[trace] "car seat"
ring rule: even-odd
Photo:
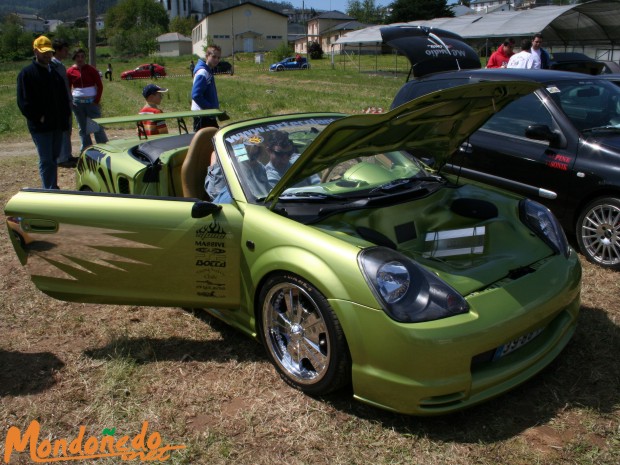
[[[203,128],[196,132],[191,142],[181,170],[181,176],[183,195],[184,197],[197,198],[204,201],[208,198],[204,188],[205,180],[208,168],[211,162],[211,158],[214,148],[213,139],[219,128],[208,127]]]

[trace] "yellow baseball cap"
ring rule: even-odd
[[[34,40],[33,44],[33,48],[37,50],[42,53],[50,52],[54,52],[54,50],[52,46],[52,41],[51,43],[50,39],[45,36],[41,36]]]

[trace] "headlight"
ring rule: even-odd
[[[555,216],[551,213],[549,209],[537,202],[527,199],[523,199],[519,204],[521,221],[539,236],[543,241],[549,245],[556,254],[563,254],[567,259],[570,253],[570,248],[565,234],[561,226]]]
[[[396,251],[382,247],[374,247],[363,250],[358,257],[358,262],[364,276],[373,292],[387,314],[396,321],[410,323],[436,320],[462,313],[466,313],[469,309],[469,305],[462,296],[446,283],[410,259]]]

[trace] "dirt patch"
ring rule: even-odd
[[[37,152],[34,143],[29,135],[18,139],[12,138],[5,140],[0,143],[0,157],[7,156],[36,156]],[[135,129],[114,129],[107,130],[106,132],[110,140],[123,139],[137,135]],[[80,141],[77,129],[72,130],[72,148],[73,156],[79,155]]]

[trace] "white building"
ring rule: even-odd
[[[50,20],[46,20],[45,23],[46,31],[49,32],[55,32],[60,25],[64,24],[64,22],[60,20],[54,19]]]
[[[46,26],[46,21],[42,18],[37,15],[17,13],[16,14],[20,19],[22,23],[24,31],[31,32],[37,34],[41,34],[47,31]]]
[[[169,18],[179,17],[186,18],[192,16],[197,20],[202,19],[208,12],[209,4],[209,0],[154,0],[162,5],[168,14]]]
[[[502,6],[510,8],[514,1],[506,0],[472,0],[470,3],[470,8],[474,10],[477,13],[488,13],[496,10],[500,6]]]
[[[159,49],[157,54],[161,56],[173,56],[192,55],[192,39],[176,32],[159,35],[157,39]]]
[[[207,38],[222,48],[222,56],[230,56],[233,52],[260,52],[273,50],[287,40],[288,34],[288,16],[279,12],[260,6],[250,1],[246,1],[208,15],[193,28],[192,35],[193,53],[204,58],[204,49]]]

